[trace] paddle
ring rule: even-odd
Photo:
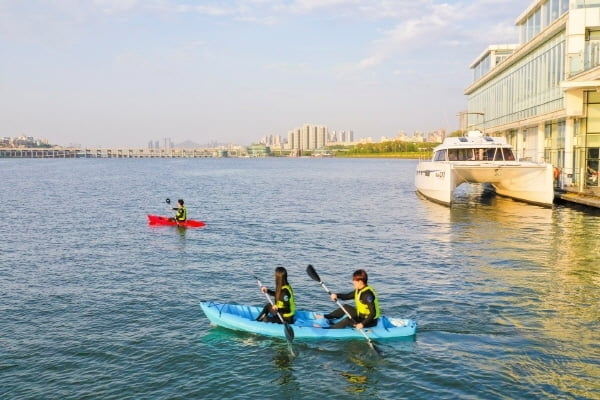
[[[279,312],[280,311],[276,311],[276,313],[280,320],[284,325],[284,330],[286,338],[291,345],[292,340],[293,342],[294,337],[294,333],[293,329],[289,324],[289,323],[285,321]],[[268,301],[271,305],[271,306],[275,306],[274,305],[268,293],[264,293]],[[257,281],[260,288],[262,289],[263,286],[260,280],[255,276],[255,278]]]
[[[306,271],[310,278],[318,282],[331,297],[331,292],[320,278],[318,274],[314,268],[310,263],[306,270]],[[362,329],[356,328],[365,338],[368,342],[370,347],[379,355],[381,356],[382,354],[378,348],[366,334]],[[349,313],[339,300],[336,299],[336,303],[344,312],[349,319],[355,323],[356,322]]]

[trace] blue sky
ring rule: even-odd
[[[370,0],[55,0],[0,0],[0,136],[32,136],[63,145],[145,147],[149,141],[170,137],[176,143],[188,140],[201,144],[212,142],[250,144],[269,134],[287,136],[287,132],[306,123],[328,126],[330,130],[353,130],[356,138],[371,137],[378,142],[382,136],[393,137],[400,131],[457,130],[459,112],[466,108],[465,88],[473,81],[469,65],[490,44],[517,43],[518,37],[514,21],[532,3],[515,0],[440,1]]]

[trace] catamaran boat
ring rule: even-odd
[[[443,143],[435,148],[431,161],[419,161],[416,169],[415,182],[417,192],[432,201],[451,206],[453,197],[454,191],[461,183],[485,183],[490,184],[498,195],[504,196],[527,202],[544,206],[552,206],[554,198],[554,183],[553,168],[551,164],[528,161],[516,160],[511,147],[503,137],[493,137],[483,134],[479,131],[470,131],[465,136],[446,138]]]

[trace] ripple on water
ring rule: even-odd
[[[461,188],[455,205],[449,209],[416,197],[413,184],[414,160],[160,160],[0,160],[6,190],[0,191],[0,202],[9,204],[0,223],[0,231],[7,233],[0,243],[0,398],[88,398],[121,399],[156,398],[376,398],[485,398],[594,399],[600,397],[598,358],[600,263],[600,237],[588,234],[600,228],[598,216],[563,207],[539,208]],[[293,356],[285,340],[267,338],[211,327],[198,306],[200,300],[232,301],[260,305],[265,301],[253,276],[272,286],[275,265],[287,267],[300,308],[327,311],[335,307],[321,287],[304,272],[308,263],[313,264],[332,291],[350,291],[352,270],[365,267],[387,315],[416,318],[419,327],[416,337],[377,343],[386,356],[378,359],[364,340],[336,341],[293,341]],[[168,214],[166,198],[185,198],[190,217],[207,221],[206,228],[194,230],[148,227],[145,214]],[[35,224],[14,224],[25,215],[35,215]]]

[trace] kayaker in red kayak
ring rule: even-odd
[[[333,322],[346,314],[343,309],[339,308],[328,314],[324,315],[315,315],[316,318],[325,318],[331,323],[329,328],[338,329],[353,326],[357,329],[361,329],[365,327],[372,327],[376,325],[379,317],[381,316],[381,311],[375,290],[370,286],[368,286],[368,276],[366,271],[362,269],[358,269],[353,274],[353,284],[355,290],[347,293],[331,293],[331,301],[337,301],[338,299],[345,300],[355,300],[356,307],[349,305],[343,305],[344,309],[349,313],[352,318],[345,318],[337,322]]]
[[[278,311],[286,323],[294,323],[295,309],[295,301],[292,286],[288,283],[287,270],[283,267],[276,267],[275,272],[275,279],[276,287],[275,291],[271,290],[266,287],[261,287],[262,293],[267,293],[275,298],[275,304],[271,307],[271,303],[267,303],[260,314],[256,319],[258,321],[282,323],[277,314]]]
[[[187,219],[187,210],[185,206],[184,205],[184,199],[180,199],[176,202],[178,202],[178,207],[171,209],[176,211],[175,216],[174,218],[173,218],[168,219],[174,222],[185,222]]]

